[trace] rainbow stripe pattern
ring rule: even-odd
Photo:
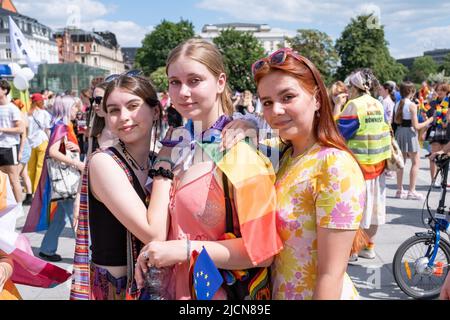
[[[219,151],[219,147],[218,143],[202,143],[197,141],[197,143],[227,177],[233,186],[234,196],[234,201],[239,220],[240,228],[240,232],[243,239],[246,250],[252,262],[255,266],[280,252],[283,246],[276,228],[276,195],[274,184],[276,176],[270,161],[258,151],[255,150],[245,142],[240,142],[230,149],[223,152]]]

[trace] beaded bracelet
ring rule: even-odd
[[[150,178],[153,178],[157,176],[161,176],[168,179],[173,180],[174,175],[172,171],[170,170],[163,169],[161,166],[160,168],[156,170],[154,169],[150,169],[148,174]]]

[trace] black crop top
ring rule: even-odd
[[[89,188],[89,224],[91,240],[92,262],[99,265],[110,266],[127,266],[127,230],[102,202],[96,199]],[[127,167],[133,178],[133,187],[144,204],[146,195],[133,171],[128,164],[117,150],[113,148],[109,148]],[[119,188],[116,192],[120,192]]]

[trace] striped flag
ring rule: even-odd
[[[282,243],[276,228],[276,192],[274,187],[275,175],[271,162],[263,155],[254,149],[245,142],[240,142],[227,151],[221,152],[218,143],[203,143],[197,142],[200,146],[210,157],[233,185],[235,198],[234,201],[237,210],[240,226],[240,231],[248,254],[254,266],[281,252],[282,247]]]
[[[37,287],[49,288],[54,287],[66,281],[72,274],[63,269],[40,259],[34,256],[29,242],[26,236],[16,233],[15,229],[18,207],[13,194],[9,181],[8,176],[0,172],[0,250],[9,256],[14,262],[14,270],[12,280],[15,284],[19,284]]]

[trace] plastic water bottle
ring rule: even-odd
[[[145,286],[141,293],[140,300],[169,300],[168,285],[171,275],[171,268],[162,268],[150,267],[146,275]]]

